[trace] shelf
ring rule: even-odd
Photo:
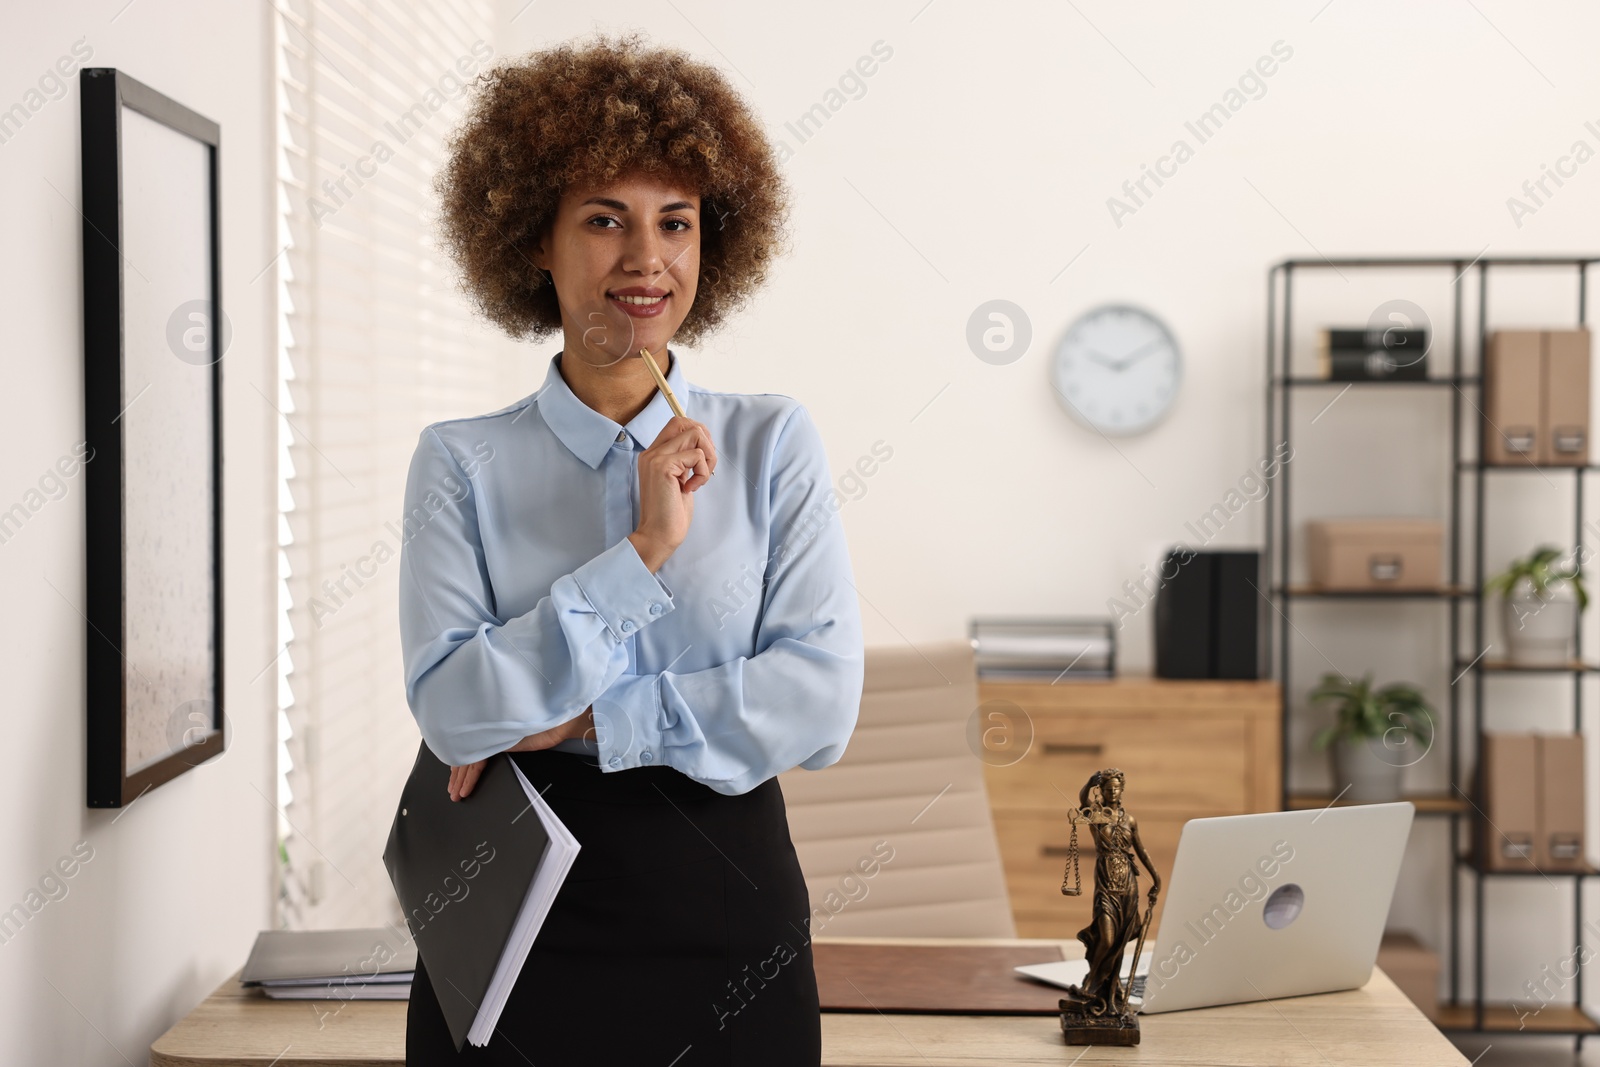
[[[1268,273],[1265,450],[1303,430],[1300,417],[1360,384],[1368,404],[1376,386],[1420,386],[1394,395],[1393,402],[1435,410],[1433,397],[1448,397],[1448,429],[1441,439],[1437,477],[1449,500],[1442,521],[1445,545],[1454,547],[1436,588],[1397,590],[1329,590],[1286,578],[1299,567],[1303,548],[1295,543],[1287,492],[1302,483],[1295,464],[1285,468],[1267,499],[1264,557],[1284,578],[1260,587],[1278,617],[1269,620],[1269,653],[1285,678],[1306,667],[1299,644],[1311,642],[1290,619],[1294,609],[1324,628],[1368,618],[1375,601],[1448,604],[1450,643],[1419,660],[1452,668],[1447,720],[1437,737],[1450,761],[1450,779],[1462,778],[1471,738],[1481,731],[1494,688],[1481,681],[1492,674],[1568,679],[1581,725],[1586,675],[1600,672],[1600,656],[1587,663],[1580,647],[1573,661],[1529,667],[1511,664],[1505,644],[1485,649],[1484,613],[1499,607],[1484,588],[1483,560],[1461,554],[1468,534],[1479,544],[1500,525],[1494,485],[1533,472],[1574,501],[1577,531],[1572,537],[1582,541],[1584,494],[1592,488],[1586,473],[1600,470],[1600,451],[1563,454],[1582,465],[1513,461],[1490,466],[1480,443],[1488,426],[1483,399],[1487,384],[1480,358],[1465,364],[1468,348],[1480,353],[1492,327],[1490,283],[1520,266],[1578,274],[1576,320],[1583,325],[1595,300],[1586,284],[1600,255],[1490,257],[1479,254],[1287,258],[1274,263]],[[1446,1032],[1505,1034],[1521,1031],[1582,1041],[1600,1036],[1600,1010],[1591,1015],[1577,1004],[1491,1003],[1484,998],[1486,935],[1502,916],[1483,899],[1487,880],[1573,886],[1570,921],[1580,939],[1586,925],[1584,879],[1600,876],[1591,856],[1579,870],[1483,871],[1463,849],[1459,820],[1468,818],[1475,833],[1484,817],[1458,791],[1421,790],[1410,799],[1419,816],[1444,817],[1452,832],[1443,843],[1449,863],[1448,944],[1440,946],[1441,968],[1451,978],[1451,1003],[1441,1005],[1435,1022]],[[1356,268],[1438,272],[1451,290],[1436,320],[1454,323],[1447,336],[1435,330],[1425,378],[1333,380],[1314,374],[1329,367],[1306,359],[1302,310],[1297,317],[1294,298],[1304,276],[1319,286],[1328,271],[1352,281]],[[1335,790],[1294,789],[1287,772],[1294,751],[1284,742],[1284,805],[1292,810],[1319,809],[1335,802]],[[1363,602],[1361,608],[1322,612],[1301,607],[1315,601]],[[1296,710],[1285,687],[1279,709],[1285,739]],[[1487,913],[1466,914],[1465,903],[1475,892]],[[1463,627],[1472,647],[1461,650]],[[1477,686],[1458,685],[1470,674]],[[1489,478],[1502,470],[1514,477]]]
[[[1475,376],[1447,376],[1412,379],[1332,379],[1310,376],[1292,376],[1287,378],[1273,377],[1273,385],[1300,387],[1320,387],[1360,385],[1403,386],[1445,386],[1476,385],[1480,380]]]
[[[1389,600],[1412,599],[1445,599],[1473,596],[1473,591],[1466,586],[1444,587],[1433,589],[1381,589],[1359,590],[1330,590],[1306,584],[1289,585],[1286,590],[1282,587],[1275,587],[1273,593],[1283,595],[1286,591],[1288,596],[1298,598],[1337,599],[1366,599]]]
[[[1571,1005],[1548,1004],[1536,1011],[1531,1008],[1518,1009],[1508,1005],[1484,1005],[1482,1030],[1474,1026],[1474,1010],[1472,1004],[1439,1004],[1436,1024],[1441,1031],[1503,1033],[1521,1032],[1548,1035],[1587,1035],[1600,1033],[1600,1023],[1579,1008]]]
[[[1488,672],[1503,673],[1583,673],[1600,671],[1600,664],[1571,660],[1564,664],[1538,665],[1524,665],[1503,661],[1480,660],[1475,663],[1459,660],[1456,665],[1458,671],[1471,667]]]
[[[1322,257],[1315,259],[1289,258],[1278,262],[1272,269],[1334,269],[1348,267],[1456,269],[1463,273],[1472,267],[1519,266],[1577,267],[1600,262],[1600,257],[1580,256],[1523,256],[1493,257],[1483,256],[1480,251],[1479,255],[1392,257]]]
[[[1404,794],[1400,799],[1414,803],[1418,816],[1464,814],[1470,812],[1471,806],[1464,798],[1447,794]],[[1289,796],[1289,810],[1314,810],[1328,807],[1333,801],[1332,794],[1300,794]],[[1361,802],[1342,799],[1336,804],[1340,807],[1350,806]]]
[[[1588,864],[1582,869],[1570,869],[1488,870],[1480,867],[1471,855],[1461,855],[1456,858],[1459,865],[1485,877],[1540,878],[1548,879],[1563,878],[1575,878],[1579,879],[1600,876],[1600,871]]]
[[[1600,465],[1594,464],[1572,465],[1554,465],[1542,466],[1534,464],[1489,464],[1474,460],[1458,462],[1458,470],[1465,472],[1474,472],[1480,469],[1486,473],[1511,472],[1538,472],[1548,474],[1563,474],[1577,471],[1590,472],[1600,470]]]

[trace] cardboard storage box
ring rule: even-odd
[[[1544,374],[1545,400],[1540,438],[1539,462],[1544,465],[1561,466],[1582,466],[1589,462],[1590,384],[1590,338],[1588,329],[1544,331]]]
[[[1493,465],[1531,465],[1539,463],[1538,453],[1544,392],[1542,369],[1542,334],[1536,330],[1502,330],[1491,333],[1484,356],[1484,417],[1482,451],[1484,462]]]
[[[1583,466],[1589,462],[1590,386],[1590,331],[1584,328],[1561,330],[1502,330],[1491,333],[1484,356],[1483,459],[1491,465]]]
[[[1583,736],[1576,734],[1538,736],[1537,741],[1538,810],[1536,814],[1537,834],[1535,861],[1541,870],[1576,870],[1586,868],[1584,801],[1584,755]]]
[[[1481,817],[1474,821],[1477,860],[1482,869],[1498,871],[1530,871],[1536,869],[1536,845],[1540,788],[1538,777],[1538,739],[1534,734],[1486,733],[1480,738],[1479,759]]]
[[[1440,966],[1438,955],[1424,947],[1412,934],[1396,931],[1386,931],[1382,938],[1376,963],[1425,1016],[1436,1022],[1439,1018],[1438,981]]]
[[[1389,518],[1381,519],[1315,520],[1306,523],[1312,584],[1322,589],[1360,591],[1378,589],[1436,589],[1442,585],[1443,530],[1440,521],[1420,518]]]

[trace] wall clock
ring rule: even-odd
[[[1182,377],[1182,355],[1175,338],[1162,321],[1149,312],[1131,305],[1111,304],[1091,309],[1072,323],[1056,347],[1048,369],[1058,399],[1072,416],[1088,427],[1108,435],[1126,436],[1143,432],[1158,424],[1174,404]]]

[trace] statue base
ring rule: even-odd
[[[1059,1002],[1061,1023],[1065,1044],[1073,1045],[1137,1046],[1140,1042],[1140,1026],[1136,1015],[1130,1012],[1117,1015],[1092,1015],[1087,1013],[1079,1003],[1062,998]]]

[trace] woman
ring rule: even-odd
[[[452,767],[450,796],[465,803],[487,758],[508,751],[582,845],[488,1045],[455,1052],[420,960],[408,1009],[408,1064],[818,1064],[820,1017],[808,935],[809,903],[775,774],[836,762],[853,731],[862,684],[861,618],[824,448],[806,408],[787,395],[719,393],[690,383],[672,340],[695,341],[751,295],[779,244],[787,192],[759,123],[719,73],[675,51],[647,49],[634,37],[551,48],[485,74],[439,178],[446,243],[479,310],[516,338],[559,332],[563,343],[534,394],[486,415],[441,421],[423,430],[408,476],[400,603],[407,699],[429,748]],[[687,414],[674,416],[639,354],[654,356]]]
[[[1121,968],[1126,947],[1138,941],[1143,927],[1136,861],[1150,876],[1148,904],[1153,910],[1161,882],[1141,841],[1135,819],[1120,804],[1126,778],[1121,770],[1109,767],[1092,775],[1080,792],[1080,813],[1090,827],[1096,851],[1095,890],[1091,923],[1076,935],[1084,945],[1089,972],[1083,985],[1069,988],[1069,997],[1084,1004],[1090,1015],[1120,1014],[1126,1011],[1127,990],[1121,985]]]

